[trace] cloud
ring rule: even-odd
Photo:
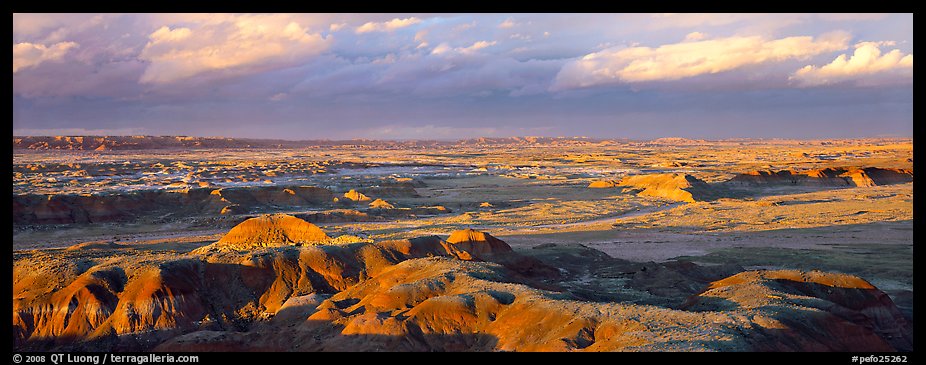
[[[428,30],[423,30],[418,32],[417,32],[414,37],[414,41],[419,43],[416,47],[416,49],[427,47],[429,44],[426,39],[426,38],[428,34]]]
[[[354,131],[347,135],[355,137],[359,136],[363,138],[386,139],[425,139],[454,140],[463,137],[479,137],[481,136],[492,137],[500,135],[500,130],[493,127],[461,127],[443,126],[431,124],[423,125],[398,125],[394,124],[381,127],[366,128]]]
[[[43,13],[18,13],[13,15],[13,28],[14,42],[18,42],[17,38],[28,38],[34,41],[40,38],[63,29],[78,29],[83,28],[86,23],[100,21],[108,16],[93,14],[78,14],[72,13],[68,14],[64,13],[55,14]]]
[[[857,44],[853,56],[841,54],[830,63],[819,67],[808,65],[798,70],[789,79],[800,86],[816,86],[848,81],[855,81],[859,84],[866,85],[874,85],[912,82],[913,62],[913,54],[905,54],[898,49],[882,54],[879,46],[893,46],[895,42],[864,42]]]
[[[506,29],[512,28],[518,25],[512,18],[508,18],[498,25],[498,28],[505,29]]]
[[[172,42],[181,41],[187,38],[189,38],[192,33],[189,28],[178,28],[171,30],[168,26],[163,26],[153,33],[149,37],[152,42]]]
[[[149,134],[152,132],[145,128],[138,127],[136,128],[91,129],[83,128],[19,128],[13,130],[13,136],[113,136],[140,135]]]
[[[368,22],[356,28],[355,32],[359,34],[371,32],[389,32],[416,24],[420,23],[421,19],[414,17],[400,19],[396,18],[385,22]]]
[[[174,28],[163,26],[149,35],[149,40],[139,55],[139,59],[150,62],[139,81],[148,84],[168,84],[209,72],[224,71],[224,75],[236,75],[295,65],[312,56],[320,54],[328,48],[330,38],[323,38],[319,33],[311,33],[297,22],[275,15],[244,15],[217,22],[206,23],[193,28],[182,27]]]
[[[477,51],[497,44],[497,41],[478,41],[467,47],[457,47],[455,48],[451,47],[446,43],[442,43],[440,44],[432,50],[431,54],[435,55],[448,54],[473,54]]]
[[[462,49],[463,53],[468,52],[474,51],[495,45],[497,43],[494,41],[477,41],[470,46]]]
[[[475,20],[474,21],[467,23],[461,24],[457,26],[456,26],[451,30],[454,32],[460,32],[476,27],[477,23]]]
[[[685,41],[698,41],[703,40],[706,36],[706,34],[699,32],[690,32],[692,33],[688,33],[685,37]]]
[[[800,36],[770,40],[760,36],[736,36],[709,40],[693,41],[663,45],[655,48],[637,46],[633,47],[614,47],[586,55],[565,65],[557,76],[553,86],[554,90],[586,87],[607,84],[676,80],[707,74],[715,74],[747,66],[793,59],[805,59],[815,55],[846,49],[850,36],[843,32],[833,32],[818,37]]]
[[[70,49],[78,47],[78,44],[74,42],[60,42],[48,47],[42,44],[37,44],[26,42],[13,44],[13,72],[14,74],[23,69],[33,67],[47,61],[52,61],[59,60],[66,55]]]
[[[146,65],[142,62],[134,59],[127,59],[123,61],[114,61],[103,64],[76,62],[60,62],[16,74],[13,80],[13,87],[14,95],[31,98],[70,96],[93,97],[103,97],[123,100],[137,97],[142,91],[137,83],[138,78],[144,71]]]

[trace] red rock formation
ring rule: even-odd
[[[353,189],[350,190],[343,195],[343,197],[351,201],[360,202],[365,201],[369,201],[372,199],[365,195]]]
[[[490,234],[470,229],[466,229],[453,232],[446,242],[451,245],[449,249],[456,253],[459,258],[465,260],[480,259],[495,255],[511,252],[511,248],[507,243],[492,236]]]
[[[712,196],[711,189],[709,185],[703,181],[690,175],[674,173],[672,174],[656,174],[629,176],[624,178],[619,182],[618,186],[626,186],[642,190],[637,195],[664,198],[677,201],[692,203],[698,201],[709,200]]]
[[[318,227],[301,219],[286,214],[272,214],[249,219],[239,224],[233,228],[213,246],[219,249],[248,250],[261,247],[275,247],[296,245],[313,244],[327,241],[331,239]]]
[[[849,167],[839,167],[797,172],[791,170],[771,171],[755,171],[738,175],[727,182],[731,184],[748,185],[787,185],[810,186],[857,186],[864,187],[904,183],[913,181],[913,174],[911,169],[897,169],[870,167],[863,168]]]
[[[113,195],[106,194],[92,195],[21,195],[13,197],[13,220],[15,224],[57,224],[115,222],[135,220],[140,217],[149,217],[170,213],[176,216],[187,216],[229,214],[244,212],[253,207],[306,207],[327,206],[334,194],[327,189],[309,186],[285,187],[265,187],[227,188],[218,189],[199,188],[176,192],[160,191],[144,191]]]
[[[788,271],[745,272],[717,281],[689,301],[683,310],[615,302],[582,302],[566,293],[542,289],[532,282],[532,272],[547,275],[542,266],[536,266],[491,234],[462,229],[445,241],[436,236],[371,243],[253,248],[247,252],[208,251],[183,256],[127,256],[88,264],[57,255],[79,255],[80,251],[57,253],[34,252],[14,262],[13,293],[13,329],[15,346],[22,350],[66,348],[104,350],[120,349],[147,350],[161,343],[157,350],[360,351],[387,350],[517,351],[710,350],[772,350],[871,351],[912,349],[912,333],[889,297],[860,278],[842,274]],[[248,231],[260,237],[273,233],[292,239],[291,233],[265,219]]]
[[[729,309],[730,304],[748,312],[755,324],[756,338],[755,349],[761,351],[862,351],[912,351],[912,330],[888,295],[879,290],[863,279],[851,275],[816,271],[806,272],[794,270],[744,272],[712,283],[706,291],[689,299],[683,308],[702,310]]]
[[[595,180],[597,181],[593,181],[586,187],[591,188],[612,188],[617,186],[618,182],[610,180]]]

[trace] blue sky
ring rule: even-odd
[[[839,138],[912,135],[913,18],[911,14],[13,14],[13,135],[153,134],[296,139],[452,139],[483,136],[582,136],[606,138],[654,138],[672,136],[695,138]]]

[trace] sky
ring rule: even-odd
[[[815,138],[910,137],[913,131],[913,14],[679,14],[13,14],[13,135],[178,135],[289,139],[456,139],[476,137],[540,136],[583,136],[593,138]]]

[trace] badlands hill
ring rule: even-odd
[[[696,201],[710,200],[713,196],[710,185],[701,180],[688,174],[671,173],[673,174],[654,174],[629,176],[622,179],[616,186],[624,186],[641,190],[637,195],[659,197],[684,202],[692,203]]]
[[[611,180],[597,180],[589,183],[588,188],[604,189],[617,187],[619,182]]]
[[[782,170],[778,171],[768,170],[750,172],[738,175],[727,182],[736,185],[782,185],[851,187],[852,186],[867,187],[902,183],[913,182],[913,172],[909,169],[903,169],[868,167],[861,168],[857,167],[836,167],[798,172],[791,170]]]
[[[71,250],[19,252],[13,268],[13,345],[22,350],[173,351],[597,351],[628,350],[725,351],[774,350],[875,351],[912,350],[912,330],[887,295],[862,279],[845,274],[791,271],[749,271],[729,276],[730,268],[682,263],[636,263],[615,259],[583,246],[544,245],[519,253],[491,234],[469,229],[452,232],[446,240],[433,236],[402,240],[340,244],[289,245],[327,237],[316,227],[290,216],[274,215],[246,220],[215,244],[234,245],[241,250],[195,250],[190,253],[144,254],[129,245],[75,247]],[[562,285],[569,278],[588,277],[575,269],[607,267],[626,279],[622,288],[600,287],[599,292],[614,291],[617,296],[588,300]]]
[[[639,191],[638,195],[664,198],[677,201],[690,203],[720,198],[724,187],[800,186],[837,188],[844,187],[869,187],[913,182],[913,171],[909,169],[866,167],[835,167],[798,172],[791,170],[761,170],[740,174],[722,183],[711,185],[693,176],[681,173],[651,174],[628,176],[619,181],[609,180],[597,180],[590,183],[587,188],[605,188],[628,187]]]
[[[247,250],[263,247],[275,247],[314,244],[328,241],[330,237],[318,227],[301,219],[285,214],[272,214],[248,219],[233,228],[215,244],[216,248],[224,249]]]
[[[216,215],[234,212],[244,212],[252,209],[273,206],[283,207],[298,206],[309,206],[320,207],[329,205],[336,194],[327,189],[313,186],[268,186],[264,187],[218,188],[192,188],[175,191],[159,190],[147,190],[118,194],[63,194],[47,195],[41,194],[13,195],[13,224],[62,224],[137,221],[141,217],[169,214],[176,216]]]

